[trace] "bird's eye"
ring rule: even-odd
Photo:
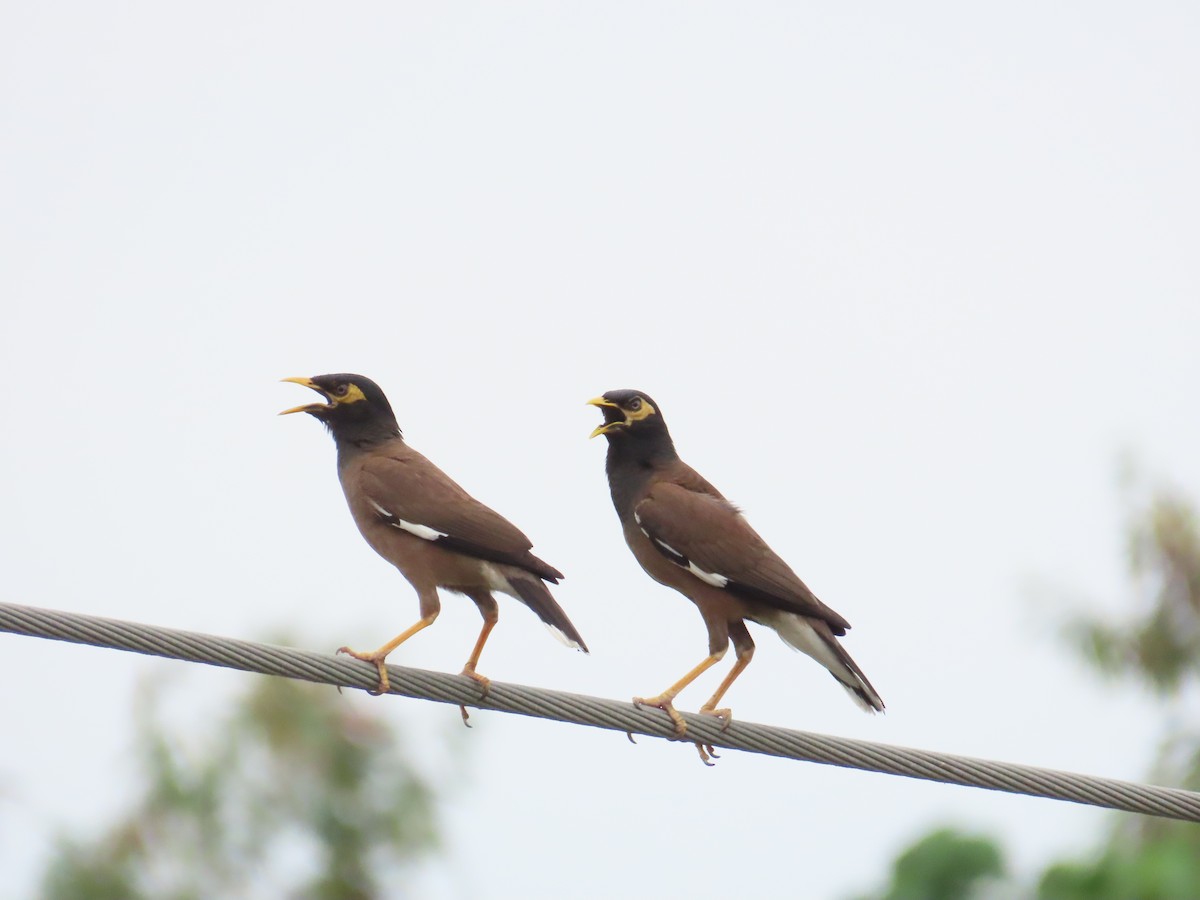
[[[347,384],[343,383],[336,386],[334,390],[334,394],[338,396],[345,396],[348,392],[349,388]]]
[[[642,406],[642,402],[640,398],[635,398],[628,404],[627,409],[631,412],[636,412],[640,410]]]

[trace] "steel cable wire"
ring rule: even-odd
[[[684,713],[690,739],[712,746],[926,780],[1074,802],[1151,815],[1200,822],[1200,793],[1023,765],[734,721],[726,731],[711,717]],[[351,658],[38,607],[0,603],[0,631],[102,647],[352,688],[371,689],[377,685],[376,667]],[[659,711],[635,708],[631,703],[494,681],[486,698],[480,698],[478,684],[462,676],[389,665],[391,693],[421,699],[511,713],[648,736],[672,738],[674,729]]]

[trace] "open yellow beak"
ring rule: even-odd
[[[298,377],[281,378],[281,382],[295,383],[319,392],[324,393],[310,378]],[[329,404],[307,404],[298,406],[281,411],[278,415],[284,415],[301,412],[306,412],[315,408],[323,408]]]
[[[603,408],[619,408],[619,405],[606,399],[602,395],[587,401],[587,405]],[[612,428],[616,426],[626,424],[623,422],[605,422],[595,428],[589,436],[589,439],[605,433]]]

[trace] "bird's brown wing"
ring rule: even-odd
[[[488,561],[516,565],[556,584],[563,574],[532,554],[530,539],[508,520],[474,498],[422,454],[405,445],[382,454],[369,456],[357,468],[355,489],[361,491],[372,511],[388,524],[456,551]]]
[[[750,526],[734,506],[719,495],[702,489],[708,484],[696,475],[691,479],[680,478],[685,484],[663,481],[653,484],[634,509],[635,521],[662,555],[706,582],[741,597],[787,611],[824,620],[837,635],[844,634],[849,625],[844,618],[821,602],[790,568]]]

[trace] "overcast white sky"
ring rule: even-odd
[[[620,698],[659,691],[705,655],[704,626],[688,602],[645,578],[624,547],[603,476],[603,442],[585,440],[599,417],[583,401],[609,388],[638,387],[659,400],[683,456],[722,489],[824,600],[855,624],[846,644],[889,704],[886,717],[865,717],[819,667],[762,633],[755,662],[727,698],[740,719],[1136,779],[1151,760],[1158,720],[1143,696],[1100,686],[1063,652],[1053,632],[1066,604],[1030,582],[1112,609],[1125,597],[1115,463],[1123,448],[1199,496],[1200,272],[1200,14],[1194,4],[742,4],[37,3],[0,6],[0,342],[7,396],[0,468],[2,599],[248,638],[287,624],[313,649],[377,645],[416,619],[415,594],[355,533],[336,482],[332,442],[314,422],[274,414],[308,398],[279,377],[356,370],[383,385],[411,442],[533,537],[538,553],[568,574],[557,594],[594,652],[569,654],[516,602],[507,602],[480,669],[494,678]],[[478,712],[465,742],[473,775],[442,807],[450,857],[422,873],[418,893],[436,898],[780,895],[835,899],[875,885],[893,853],[925,828],[949,821],[1001,834],[1023,871],[1094,841],[1107,819],[1090,809],[730,753],[710,771],[684,746]],[[14,897],[28,889],[55,826],[93,827],[121,805],[133,685],[151,673],[180,680],[180,718],[214,713],[247,676],[0,634],[0,868]],[[470,602],[449,596],[442,619],[392,661],[457,672],[479,622]],[[443,758],[455,708],[347,694],[345,703],[382,704],[422,757]],[[721,676],[714,671],[679,700],[694,710]]]

